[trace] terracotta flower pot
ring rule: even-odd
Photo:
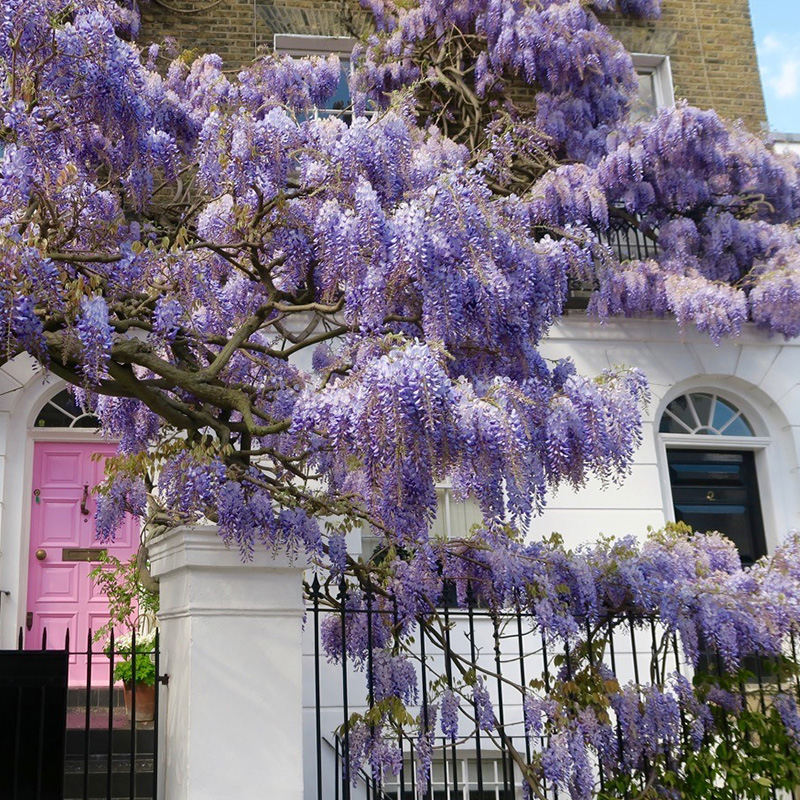
[[[155,686],[142,683],[137,683],[135,687],[136,701],[136,711],[135,722],[148,722],[153,721],[155,713]],[[132,685],[128,683],[124,683],[123,688],[125,707],[127,713],[130,718],[131,715],[132,699],[133,696]]]

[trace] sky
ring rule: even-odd
[[[800,134],[800,0],[750,0],[751,13],[770,129],[777,132]]]

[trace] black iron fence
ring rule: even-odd
[[[597,232],[601,243],[608,247],[617,260],[621,262],[632,260],[646,260],[655,257],[658,253],[657,238],[650,233],[646,232],[638,225],[624,216],[616,216],[612,215],[609,220],[608,229]]]
[[[646,260],[655,258],[659,252],[657,239],[651,232],[646,232],[632,221],[624,216],[611,215],[607,229],[601,230],[595,228],[594,232],[601,244],[609,250],[615,260],[621,263],[632,260]],[[575,277],[570,280],[568,297],[566,305],[567,309],[586,309],[592,294],[598,286],[592,281]]]
[[[410,719],[392,725],[398,770],[395,775],[365,758],[362,734],[357,742],[353,719],[375,725],[376,647],[384,647],[387,628],[398,638],[397,610],[377,609],[368,595],[359,605],[348,602],[354,587],[323,585],[315,575],[307,586],[307,632],[313,642],[313,685],[307,686],[306,706],[313,711],[315,754],[313,770],[306,773],[306,796],[324,800],[515,800],[527,797],[522,788],[522,770],[540,756],[550,743],[547,733],[533,737],[525,726],[521,686],[545,695],[578,679],[578,671],[604,663],[604,679],[645,688],[652,683],[666,685],[672,672],[692,678],[705,671],[712,681],[727,685],[742,707],[767,712],[775,690],[790,692],[800,703],[800,680],[796,669],[787,673],[773,662],[750,657],[734,679],[726,674],[718,655],[707,649],[694,669],[683,662],[677,637],[653,619],[622,615],[600,626],[586,622],[585,631],[570,639],[548,639],[525,613],[508,613],[501,618],[478,606],[440,608],[425,620],[427,633],[417,627],[410,652],[419,693]],[[462,684],[467,667],[483,678],[490,694],[496,727],[487,733],[476,722],[481,712],[464,691],[460,709],[461,725],[457,738],[443,735],[437,723],[432,750],[420,758],[419,721],[444,692]],[[640,797],[648,789],[644,775],[622,789],[596,760],[593,765],[597,791],[619,798]],[[323,643],[334,628],[338,651],[351,655],[327,657]],[[616,746],[621,755],[629,745],[618,721],[615,728]],[[348,637],[360,637],[362,654],[355,665]],[[684,724],[680,753],[693,748],[690,729]],[[543,794],[554,800],[570,795],[544,783]],[[785,660],[797,667],[797,646],[793,637]],[[789,797],[773,788],[771,798]]]
[[[156,798],[159,689],[168,679],[160,674],[158,633],[137,643],[135,634],[121,642],[112,635],[105,641],[96,642],[90,630],[82,643],[72,643],[68,629],[62,642],[50,642],[45,628],[40,642],[27,641],[21,628],[16,649],[0,651],[0,796],[4,800],[150,800]]]

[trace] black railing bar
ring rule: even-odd
[[[681,722],[681,728],[685,745],[687,749],[691,746],[690,737],[690,733],[683,703],[679,703],[679,711]],[[675,671],[680,674],[681,668],[677,633],[673,631],[672,636],[672,646],[675,664]]]
[[[480,722],[477,705],[473,686],[473,704],[475,715],[475,741],[477,768],[478,788],[479,794],[482,798],[484,792],[480,728]],[[469,615],[468,619],[469,629],[468,637],[469,639],[471,660],[473,664],[477,664],[477,648],[475,642],[475,633],[472,597],[468,597],[468,607]]]
[[[608,626],[608,631],[609,653],[612,674],[616,675],[616,660],[614,640],[615,638],[613,622],[609,621]],[[624,750],[623,743],[623,738],[620,719],[617,716],[616,723],[618,754],[618,758],[621,758]]]
[[[427,680],[427,665],[425,647],[425,632],[424,627],[420,623],[420,636],[419,634],[420,648],[421,678],[422,688],[422,726],[423,736],[428,737],[429,730]],[[432,771],[429,764],[426,784],[423,790],[423,798],[429,798],[431,794]]]
[[[497,674],[497,681],[499,716],[499,721],[501,748],[501,757],[503,780],[504,794],[507,794],[509,790],[508,760],[510,760],[510,753],[508,753],[508,745],[505,738],[506,734],[503,689],[501,674],[502,669],[501,664],[501,654],[499,624],[495,618],[493,624],[495,659]]]
[[[442,770],[443,778],[444,796],[446,800],[450,799],[448,760],[447,752],[448,750],[447,738],[443,735],[442,738]]]
[[[629,615],[631,645],[633,666],[634,670],[634,677],[637,687],[641,685],[638,658],[638,652],[635,639],[635,625],[633,616]]]
[[[374,707],[374,674],[373,651],[373,625],[372,604],[373,598],[372,593],[368,587],[366,592],[367,616],[367,648],[368,660],[367,664],[368,696],[368,704],[370,712]],[[370,726],[371,739],[374,737],[374,726],[371,721]],[[369,800],[369,789],[367,789],[367,800]]]
[[[447,684],[449,691],[453,691],[452,658],[450,659],[451,647],[449,607],[445,606],[444,611],[445,635],[445,644],[447,651],[446,664],[445,662]],[[451,739],[451,755],[453,770],[453,793],[456,798],[458,795],[458,765],[455,741]]]
[[[398,735],[400,754],[400,770],[399,774],[400,782],[400,798],[403,799],[405,792],[405,765],[402,727]],[[392,599],[392,615],[394,636],[393,634],[395,646],[399,646],[399,617],[397,599],[395,595]]]
[[[594,672],[594,663],[593,640],[591,624],[587,616],[586,623],[586,640],[588,657],[590,668]],[[598,751],[598,773],[601,792],[605,792],[605,780],[604,771],[601,754]]]
[[[335,769],[334,794],[335,800],[339,800],[340,792],[339,793],[340,782],[344,777],[339,765],[340,758],[339,741],[338,735],[335,740],[335,745],[334,749],[335,755]]]
[[[762,714],[766,714],[766,699],[763,685],[762,664],[762,658],[757,655],[755,659],[756,663],[760,702]],[[773,784],[770,790],[771,797],[775,800],[777,800],[777,793]]]
[[[129,800],[135,800],[136,762],[136,755],[137,749],[136,734],[137,674],[136,630],[134,626],[131,631],[131,684],[130,688],[131,698],[131,712],[130,716],[131,734],[131,746],[129,770]]]
[[[39,690],[40,695],[39,702],[39,729],[38,738],[39,746],[37,750],[36,787],[36,800],[41,800],[42,794],[42,777],[44,752],[44,748],[42,745],[44,741],[45,717],[46,695],[46,688],[42,685]]]
[[[322,756],[321,709],[320,668],[320,652],[319,639],[320,635],[319,614],[319,579],[315,573],[312,584],[313,596],[314,651],[314,670],[315,692],[315,720],[316,740],[317,800],[323,800]]]
[[[410,765],[411,793],[413,799],[416,800],[416,772],[414,750],[413,740],[409,739]]]
[[[405,757],[402,730],[398,738],[398,744],[400,751],[400,768],[398,777],[399,779],[399,797],[404,799],[405,791]]]
[[[525,667],[525,661],[526,655],[524,651],[521,615],[521,611],[517,611],[518,645],[520,656],[519,660],[520,680],[520,684],[523,688],[527,686]],[[529,738],[526,730],[525,741],[526,762],[530,764],[531,758],[531,751]],[[524,719],[524,696],[523,698],[523,721]]]
[[[90,700],[91,696],[92,648],[92,632],[90,628],[87,633],[86,674],[86,684],[85,707],[84,756],[83,794],[84,800],[88,800],[89,796],[89,762],[90,740],[91,718],[91,704]]]
[[[156,677],[154,691],[154,721],[153,728],[154,732],[153,757],[153,779],[152,790],[154,799],[158,793],[158,773],[159,751],[159,734],[160,700],[162,677],[160,673],[160,630],[156,627],[154,638],[154,659],[155,673]],[[168,675],[163,677],[168,679]]]
[[[655,684],[662,682],[661,676],[658,670],[658,657],[659,649],[655,621],[651,619],[650,623],[651,629],[651,658],[650,673],[651,681]],[[664,658],[666,663],[666,652]]]
[[[339,588],[341,607],[342,642],[342,690],[344,726],[344,749],[342,754],[343,762],[343,777],[342,794],[343,800],[350,800],[350,758],[349,735],[348,683],[347,662],[347,641],[346,636],[347,618],[347,608],[346,604],[347,596],[347,581],[342,577]]]
[[[115,633],[113,627],[110,634],[109,647],[109,671],[108,694],[108,719],[107,734],[108,738],[107,749],[107,754],[106,795],[106,800],[112,800],[112,781],[113,759],[113,729],[114,675],[115,653]]]

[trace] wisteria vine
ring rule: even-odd
[[[629,116],[636,83],[631,59],[597,13],[657,18],[659,0],[415,0],[363,0],[376,24],[354,53],[353,106],[345,115],[317,113],[341,79],[338,59],[262,56],[233,76],[215,54],[183,53],[159,70],[168,48],[137,45],[137,13],[110,0],[5,0],[0,9],[0,363],[26,353],[68,384],[120,444],[110,485],[99,498],[98,531],[109,538],[126,513],[136,513],[158,529],[206,518],[246,557],[261,546],[302,550],[359,589],[393,597],[404,636],[436,606],[445,579],[463,605],[476,591],[491,609],[524,608],[544,631],[569,639],[580,635],[578,620],[600,619],[612,609],[655,615],[678,635],[692,664],[705,641],[733,671],[748,650],[776,654],[793,618],[795,583],[786,555],[746,573],[718,540],[603,545],[575,556],[541,543],[521,545],[527,524],[555,486],[624,478],[639,440],[646,379],[634,368],[581,377],[569,361],[548,362],[538,351],[576,279],[595,286],[589,310],[598,316],[669,315],[718,341],[750,325],[787,338],[800,334],[797,162],[715,113],[680,104],[642,122]],[[550,737],[537,769],[578,798],[588,797],[592,765],[609,757],[607,724],[550,699],[525,695],[526,726]],[[629,771],[654,760],[652,741],[671,742],[676,707],[703,739],[709,729],[708,700],[677,677],[645,691],[623,687],[606,698],[618,721],[643,737],[613,769]],[[470,703],[478,730],[497,730],[486,685],[477,673],[459,692],[452,687],[421,717],[418,751],[431,752],[435,726],[453,740]],[[458,499],[474,498],[484,518],[480,534],[445,543],[430,539],[438,482],[448,479]],[[379,661],[383,701],[418,702],[407,661],[390,646],[396,631],[387,630]],[[609,226],[622,222],[652,241],[654,257],[623,261],[605,243]],[[375,765],[397,765],[398,753],[372,722],[352,746]],[[374,559],[356,562],[347,554],[347,534],[365,528],[380,542]],[[788,694],[774,705],[789,736],[797,733],[795,701]],[[358,639],[347,635],[349,657],[359,660]]]

